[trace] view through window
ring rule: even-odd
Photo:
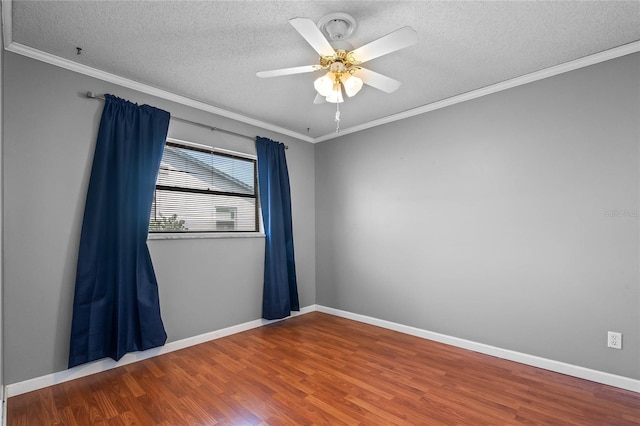
[[[253,159],[171,141],[167,141],[163,155],[154,194],[149,231],[153,233],[170,232],[190,233],[195,232],[255,232],[259,231],[256,163]]]

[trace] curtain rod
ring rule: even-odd
[[[193,121],[179,117],[171,115],[171,119],[183,122],[197,126],[206,128],[212,131],[217,131],[244,138],[254,141],[256,138],[239,133],[227,130],[217,127]],[[105,99],[103,95],[97,95],[90,91],[85,94],[87,98],[103,100],[104,101]],[[285,149],[288,149],[288,145],[284,145]]]

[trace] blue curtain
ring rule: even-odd
[[[284,149],[284,145],[266,138],[257,137],[256,141],[259,190],[264,229],[266,236],[263,297],[263,319],[279,319],[290,315],[292,310],[299,311],[299,305],[295,266],[289,177]]]
[[[159,298],[156,278],[146,242],[155,185],[166,138],[170,116],[168,112],[146,105],[139,106],[111,95],[105,95],[105,103],[99,129],[86,201],[78,258],[69,359],[69,367],[106,357],[118,360],[126,353],[164,345],[167,337],[160,314]]]

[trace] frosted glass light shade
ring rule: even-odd
[[[332,92],[335,81],[335,76],[333,72],[328,72],[328,73],[314,81],[314,87],[319,94],[324,97],[328,96]]]
[[[344,102],[344,100],[342,94],[341,85],[339,82],[335,82],[333,86],[332,90],[325,98],[327,102],[332,103],[340,103]]]
[[[348,74],[344,74],[341,76],[341,80],[344,86],[346,94],[351,97],[357,94],[361,89],[363,85],[363,81],[359,78]]]

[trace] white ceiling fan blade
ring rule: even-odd
[[[400,88],[401,82],[381,74],[362,68],[360,68],[353,74],[357,77],[361,78],[364,83],[375,88],[387,93],[391,93]]]
[[[279,69],[264,71],[257,72],[256,76],[261,78],[265,78],[281,76],[303,73],[313,72],[322,68],[318,65],[306,65],[308,66],[303,66],[287,68]]]
[[[313,102],[315,104],[321,104],[326,102],[325,97],[324,97],[317,93],[315,98]]]
[[[358,48],[351,52],[354,58],[361,63],[362,63],[415,44],[417,41],[417,34],[415,30],[410,27],[406,26]]]
[[[293,18],[288,21],[314,49],[322,56],[332,56],[336,53],[329,43],[313,21],[307,18]]]

